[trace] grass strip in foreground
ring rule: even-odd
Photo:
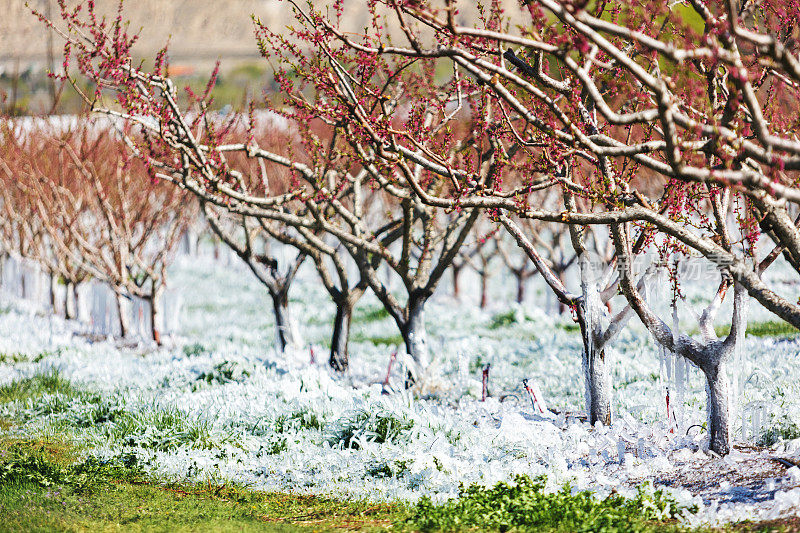
[[[407,510],[402,506],[361,502],[343,502],[322,497],[254,491],[238,486],[214,484],[162,484],[146,476],[137,465],[134,456],[119,457],[105,463],[93,458],[76,461],[77,453],[74,447],[56,442],[4,439],[0,445],[0,531],[213,531],[218,532],[366,530],[383,529],[406,518]]]

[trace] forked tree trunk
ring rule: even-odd
[[[335,315],[329,363],[331,367],[338,372],[344,372],[348,367],[349,362],[348,353],[348,346],[352,313],[353,307],[348,298],[343,298],[336,302],[337,310]]]
[[[727,455],[730,451],[730,427],[729,423],[730,409],[730,385],[728,377],[724,369],[724,364],[720,364],[716,369],[705,371],[707,386],[707,402],[709,437],[709,446],[711,450],[720,455]]]
[[[163,322],[163,295],[164,289],[163,285],[159,285],[154,287],[149,298],[150,304],[150,321],[152,333],[152,338],[159,347],[162,343],[162,336],[161,325]]]
[[[117,292],[115,295],[118,313],[120,330],[120,337],[125,338],[130,334],[130,301],[121,293]]]

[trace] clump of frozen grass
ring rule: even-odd
[[[410,472],[409,463],[411,462],[407,460],[388,460],[375,462],[368,466],[366,473],[367,476],[375,478],[400,478]]]
[[[232,421],[228,426],[233,432],[242,431],[246,434],[259,437],[297,433],[303,431],[317,431],[322,429],[324,424],[323,418],[307,406],[302,408],[280,414],[274,418],[266,416],[253,420],[253,419]]]
[[[389,412],[382,407],[378,407],[373,411],[366,409],[358,409],[351,412],[334,422],[327,439],[328,443],[332,446],[340,446],[344,448],[359,449],[365,442],[384,443],[388,442],[397,443],[414,427],[414,421],[407,417]]]
[[[407,524],[414,530],[433,531],[489,530],[495,531],[520,530],[551,531],[596,531],[619,532],[655,530],[651,522],[677,519],[682,511],[678,504],[662,492],[649,490],[649,486],[640,487],[636,497],[629,499],[613,494],[601,500],[589,492],[578,492],[574,494],[568,486],[557,492],[545,492],[545,478],[532,479],[524,475],[516,476],[514,483],[501,482],[490,488],[474,484],[467,488],[462,487],[458,498],[441,504],[434,504],[428,497],[423,497],[414,508]]]
[[[195,357],[208,352],[205,346],[199,343],[195,342],[196,343],[186,344],[183,348],[183,352],[186,357]]]
[[[96,396],[91,399],[97,400],[87,404],[83,404],[79,410],[74,413],[73,421],[76,426],[86,428],[108,423],[113,423],[127,415],[124,402],[121,398],[115,397],[106,399]]]
[[[118,397],[106,398],[97,393],[77,387],[53,371],[13,382],[0,389],[0,395],[3,413],[22,422],[45,419],[49,425],[59,424],[80,428],[86,428],[113,421],[124,412],[124,403]]]
[[[149,406],[134,412],[127,412],[113,422],[102,427],[102,436],[112,444],[164,451],[169,451],[182,446],[192,448],[209,449],[220,446],[223,440],[215,436],[211,424],[203,420],[198,420],[187,413],[174,407]]]
[[[322,429],[322,422],[315,412],[307,408],[306,408],[287,414],[281,415],[275,419],[274,426],[274,431],[280,434],[288,432],[295,432],[305,430],[317,430]]]
[[[208,384],[224,384],[234,382],[241,382],[251,375],[251,372],[242,365],[233,361],[225,361],[214,366],[212,370],[208,372],[204,372],[199,375],[197,379],[198,382],[204,382]]]
[[[493,330],[519,323],[524,322],[526,318],[519,308],[512,308],[505,312],[499,313],[493,316],[488,328]]]
[[[57,391],[10,402],[3,406],[1,412],[23,422],[42,420],[50,427],[65,427],[80,431],[91,440],[105,441],[110,444],[166,451],[182,446],[194,448],[212,448],[218,446],[224,439],[214,438],[210,423],[196,419],[179,409],[172,407],[145,406],[136,410],[129,409],[122,398],[116,395],[108,398],[96,393],[77,389],[48,377],[49,389]]]
[[[783,417],[773,426],[765,430],[758,438],[757,443],[760,446],[771,446],[782,440],[791,440],[800,438],[800,427],[788,417]]]
[[[3,407],[2,412],[20,421],[45,420],[50,425],[63,425],[76,428],[90,428],[114,421],[125,414],[124,401],[118,397],[105,398],[100,394],[75,388],[71,386],[59,385],[56,391],[51,393],[43,393],[8,403]]]
[[[257,453],[257,456],[268,455],[277,455],[287,450],[288,450],[288,441],[285,437],[274,435],[265,444],[260,447]]]

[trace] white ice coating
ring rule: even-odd
[[[587,414],[590,410],[590,392],[591,384],[590,369],[587,363],[592,360],[598,347],[595,343],[600,335],[609,325],[609,316],[608,311],[601,299],[595,272],[588,256],[585,252],[579,259],[580,284],[584,303],[586,326],[586,337],[585,341],[587,353],[583,360],[584,388],[584,397]],[[602,393],[611,399],[611,387],[607,371],[601,385]]]

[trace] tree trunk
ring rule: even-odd
[[[331,367],[338,372],[344,372],[348,366],[348,345],[350,330],[352,311],[352,306],[348,298],[343,298],[344,301],[336,301],[337,309],[334,324],[329,363]]]
[[[64,313],[66,319],[75,319],[77,312],[77,295],[76,286],[73,282],[67,281],[64,299]]]
[[[596,324],[592,323],[593,319],[585,310],[584,305],[578,305],[578,319],[583,339],[582,369],[584,374],[586,410],[589,423],[593,425],[597,422],[607,426],[611,425],[611,414],[610,399],[611,387],[604,349],[597,349],[594,340]]]
[[[609,377],[605,359],[605,351],[601,350],[588,354],[584,351],[582,363],[585,378],[586,398],[586,408],[589,422],[592,426],[597,422],[607,426],[611,425],[610,388]]]
[[[23,300],[28,298],[28,294],[25,271],[24,264],[20,262],[20,277],[21,293],[21,297]]]
[[[526,277],[521,274],[517,274],[517,286],[516,303],[523,303],[525,295],[525,289]]]
[[[481,278],[480,297],[480,308],[483,309],[485,308],[488,302],[488,281],[489,275],[487,271],[483,270],[480,274]]]
[[[707,402],[709,437],[709,445],[710,449],[720,455],[727,455],[730,451],[730,427],[729,423],[730,407],[730,383],[722,363],[715,370],[704,371],[707,382]]]
[[[456,300],[460,298],[460,276],[462,267],[451,266],[452,270],[453,296]]]
[[[58,280],[58,276],[54,273],[50,271],[49,278],[49,300],[50,304],[53,314],[57,314],[57,298]]]
[[[121,293],[115,293],[119,320],[120,334],[121,338],[125,338],[129,335],[130,329],[130,301]]]
[[[292,333],[288,304],[288,294],[285,290],[278,293],[270,293],[272,298],[276,329],[276,343],[280,352],[284,352],[286,348],[289,344],[294,344],[293,331]]]
[[[149,299],[150,303],[150,320],[153,340],[160,346],[162,344],[161,325],[163,321],[163,294],[164,288],[162,284],[154,287]]]
[[[408,319],[401,332],[406,348],[406,352],[412,359],[414,368],[410,369],[406,381],[406,388],[410,388],[417,380],[427,368],[430,363],[430,357],[428,348],[424,314],[424,306],[425,300],[421,300],[416,302],[409,302],[408,306]]]
[[[75,283],[72,287],[73,298],[74,304],[74,319],[81,321],[81,311],[80,304],[81,302],[79,292],[80,283]]]

